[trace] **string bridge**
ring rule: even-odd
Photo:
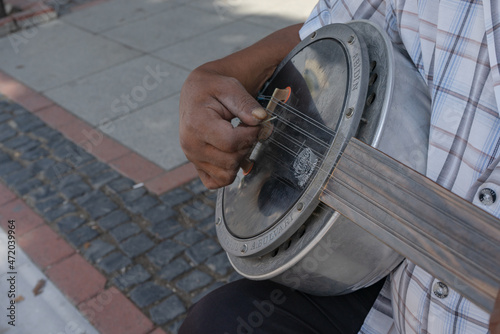
[[[260,154],[263,141],[267,140],[271,135],[273,131],[273,126],[271,121],[278,117],[273,115],[274,111],[279,103],[285,103],[289,98],[291,94],[291,89],[292,88],[288,87],[283,89],[276,88],[273,93],[271,98],[266,107],[267,114],[267,118],[261,122],[261,130],[259,133],[258,142],[254,146],[248,155],[244,158],[240,164],[244,175],[249,174],[253,167],[255,162]]]

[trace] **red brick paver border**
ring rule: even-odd
[[[119,172],[138,183],[143,183],[148,190],[158,195],[173,189],[196,178],[197,174],[193,165],[188,163],[171,171],[167,171],[118,142],[69,112],[51,100],[21,83],[4,72],[0,71],[0,92],[4,95],[38,116],[49,126],[59,131],[66,137],[100,160],[107,163]]]
[[[30,111],[34,112],[38,110],[54,104],[54,102],[21,83],[5,73],[0,70],[0,92],[7,97],[21,105]]]
[[[88,141],[84,142],[81,146],[85,148],[88,152],[92,154],[102,161],[107,163],[129,153],[133,151],[122,145],[116,141],[104,135],[103,136],[102,140],[99,139],[97,134],[97,136],[93,138],[91,137]],[[98,143],[100,141],[99,145],[95,145],[97,140]]]
[[[51,7],[47,5],[42,1],[38,1],[27,6],[20,12],[9,15],[15,20],[17,27],[21,28],[29,28],[42,23],[47,22],[57,17],[57,12]]]
[[[188,163],[169,172],[166,172],[148,180],[145,183],[145,187],[154,193],[161,194],[169,190],[180,186],[192,180],[198,176],[196,169],[192,163]]]
[[[55,129],[59,129],[63,126],[67,124],[72,122],[77,119],[75,116],[69,113],[64,109],[57,105],[53,104],[36,111],[36,115],[46,123],[46,124]]]
[[[67,138],[79,145],[84,142],[87,141],[93,132],[101,132],[98,130],[94,129],[86,122],[80,119],[75,117],[75,119],[65,124],[61,125],[58,129]]]
[[[12,201],[17,198],[17,196],[7,188],[7,187],[0,183],[0,207],[7,203]]]
[[[16,236],[19,237],[23,236],[24,234],[41,225],[44,223],[43,219],[39,216],[28,206],[20,199],[16,195],[16,199],[5,204],[0,207],[0,224],[5,230],[8,223],[8,220],[12,219],[16,220]],[[2,193],[6,190],[10,192],[5,186],[0,189]],[[10,196],[10,194],[5,195],[0,195],[0,197],[5,196]]]
[[[40,226],[22,235],[18,240],[19,245],[41,269],[44,269],[51,265],[59,262],[76,252],[65,240],[56,233],[46,224],[41,224]],[[20,219],[16,219],[16,225],[18,226],[24,223],[24,221]]]
[[[134,152],[130,152],[130,153],[109,162],[111,166],[120,171],[125,175],[137,182],[143,182],[159,175],[163,172],[163,169],[157,165],[152,163],[145,163],[144,158]]]
[[[79,254],[75,254],[70,257],[52,266],[46,270],[46,274],[53,283],[76,305],[89,299],[96,296],[99,292],[103,290],[107,279],[101,274],[80,255]]]
[[[78,5],[77,5],[71,9],[71,12],[73,12],[88,8],[89,7],[110,1],[108,0],[96,0],[88,2]]]
[[[148,334],[154,327],[151,321],[146,317],[116,288],[113,287],[102,292],[92,299],[79,305],[78,308],[101,333],[116,334]]]

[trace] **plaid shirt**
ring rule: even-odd
[[[404,0],[320,0],[300,32],[302,38],[323,25],[355,19],[368,19],[380,25],[388,34],[392,42],[405,48],[428,85],[432,100],[432,109],[427,176],[457,194],[496,216],[500,216],[500,123],[498,103],[500,103],[500,5],[498,1]],[[450,288],[447,282],[440,282],[422,269],[405,260],[391,275],[359,333],[488,333],[489,315]]]

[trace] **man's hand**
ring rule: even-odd
[[[230,184],[236,176],[240,163],[256,141],[260,130],[259,123],[268,116],[263,108],[257,103],[254,97],[264,83],[272,74],[277,65],[300,41],[298,31],[302,25],[298,24],[279,30],[247,48],[221,59],[200,66],[191,73],[182,88],[180,102],[180,141],[187,158],[194,163],[205,186],[212,189]],[[236,116],[242,121],[242,125],[235,128],[229,123]]]
[[[183,86],[180,103],[180,141],[187,158],[195,164],[202,182],[209,188],[218,188],[232,183],[237,173],[241,160],[245,157],[256,141],[260,128],[259,124],[267,115],[265,111],[237,80],[200,67],[191,73]],[[243,124],[234,128],[230,121],[237,116]]]

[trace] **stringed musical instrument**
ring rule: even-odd
[[[216,229],[219,240],[235,270],[245,277],[258,280],[271,279],[287,286],[317,295],[331,295],[347,293],[374,283],[387,275],[406,257],[442,279],[490,312],[500,283],[500,225],[498,220],[429,181],[425,177],[430,111],[430,99],[427,86],[406,53],[393,45],[382,30],[368,21],[356,21],[346,24],[336,24],[323,27],[306,38],[284,59],[257,98],[269,113],[264,126],[269,133],[257,144],[233,183],[219,191],[216,209]],[[440,239],[448,227],[454,231]],[[457,208],[440,203],[459,203]],[[489,262],[496,268],[482,268]],[[418,188],[421,195],[412,194]]]

